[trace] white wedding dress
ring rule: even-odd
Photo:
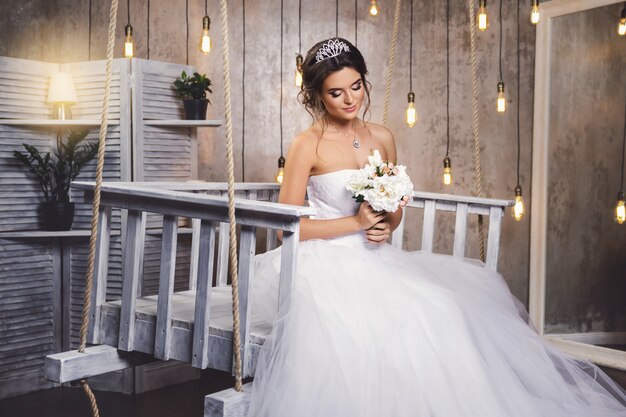
[[[552,346],[526,324],[527,314],[520,302],[513,297],[502,277],[475,261],[448,256],[402,251],[387,244],[379,245],[367,243],[363,233],[333,239],[304,241],[299,245],[298,266],[290,302],[276,311],[280,249],[256,256],[253,314],[275,326],[259,355],[248,416],[255,417],[570,417],[626,416],[626,393],[597,367],[587,362],[571,358]],[[344,187],[353,169],[310,177],[307,190],[310,204],[317,209],[317,218],[336,218],[354,214],[358,207]]]

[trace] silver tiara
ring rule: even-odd
[[[343,52],[350,52],[348,45],[344,42],[338,39],[331,39],[326,43],[321,46],[318,50],[316,56],[316,64],[323,60],[337,56]]]

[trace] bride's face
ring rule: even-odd
[[[365,88],[360,73],[353,69],[347,67],[329,75],[323,82],[320,96],[328,115],[336,119],[349,121],[356,118],[362,105],[365,94]]]

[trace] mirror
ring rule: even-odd
[[[542,5],[542,21],[537,29],[535,84],[535,106],[533,136],[533,173],[531,237],[530,315],[539,331],[584,350],[580,344],[601,345],[626,345],[626,224],[620,225],[614,221],[614,210],[620,185],[620,171],[625,118],[626,84],[626,37],[618,35],[617,29],[623,2],[589,0],[581,2],[555,0]],[[606,355],[621,355],[622,366],[626,368],[626,353],[614,351]]]

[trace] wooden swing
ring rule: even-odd
[[[235,373],[236,387],[205,397],[205,416],[242,416],[247,414],[250,390],[242,385],[242,378],[254,376],[257,356],[271,328],[253,320],[251,308],[253,263],[258,229],[267,229],[267,250],[276,247],[276,231],[282,231],[279,301],[282,305],[289,296],[297,260],[300,218],[314,214],[313,208],[276,204],[278,186],[273,184],[235,184],[233,170],[231,105],[230,98],[228,25],[226,0],[220,2],[222,24],[228,171],[228,184],[136,183],[102,183],[109,92],[118,0],[113,0],[111,6],[104,101],[99,141],[100,147],[95,183],[75,183],[74,187],[93,200],[92,234],[79,350],[47,356],[44,371],[47,379],[60,383],[79,380],[90,399],[94,416],[99,415],[95,399],[85,380],[89,377],[134,366],[155,359],[184,361],[199,369],[210,368]],[[406,208],[423,209],[422,251],[432,252],[437,211],[456,212],[453,257],[465,257],[468,215],[489,216],[487,249],[485,254],[481,236],[481,257],[487,268],[497,270],[502,215],[506,207],[514,203],[508,200],[485,199],[481,197],[475,62],[473,58],[475,163],[477,167],[477,198],[418,192]],[[163,215],[160,274],[158,296],[139,297],[137,291],[142,272],[146,219],[150,212]],[[106,300],[111,214],[114,209],[128,210],[122,261],[122,300]],[[184,217],[192,224],[192,259],[188,291],[174,292],[177,238],[180,223]],[[396,0],[393,36],[385,99],[384,124],[387,120],[401,0]],[[392,236],[392,244],[401,248],[404,230],[404,220]],[[238,255],[236,224],[241,225]],[[472,57],[474,57],[474,29],[472,24]],[[227,284],[229,257],[231,285]],[[473,0],[468,1],[473,16]],[[87,341],[97,346],[86,347]]]

